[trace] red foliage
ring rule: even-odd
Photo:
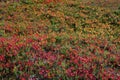
[[[5,56],[4,55],[0,55],[0,61],[4,61],[5,60]]]

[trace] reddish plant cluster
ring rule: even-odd
[[[21,0],[17,3],[10,3],[9,1],[6,3],[3,2],[2,6],[0,8],[0,65],[0,80],[14,80],[18,79],[23,80],[120,80],[120,58],[119,33],[119,23],[118,25],[119,17],[119,12],[113,13],[104,9],[100,8],[93,8],[87,7],[82,5],[77,2],[78,0],[63,1],[64,4],[47,4],[50,3],[54,3],[62,0]],[[45,1],[46,5],[41,1]]]
[[[4,80],[7,74],[7,78],[18,78],[22,80],[30,79],[30,76],[34,75],[35,76],[31,78],[38,79],[36,78],[42,79],[44,78],[49,79],[55,79],[59,78],[63,79],[63,77],[67,79],[67,78],[76,79],[87,79],[91,80],[102,79],[104,80],[109,79],[119,80],[120,78],[119,72],[120,62],[120,56],[119,54],[112,51],[112,49],[116,49],[114,45],[109,46],[108,42],[105,41],[106,47],[105,46],[103,47],[102,45],[104,41],[94,39],[94,43],[91,41],[86,40],[88,39],[82,39],[77,41],[73,46],[79,43],[81,43],[81,46],[75,46],[74,48],[70,47],[70,48],[66,50],[66,54],[60,53],[61,52],[57,53],[54,50],[57,48],[55,47],[49,46],[49,51],[44,48],[48,47],[47,44],[49,43],[46,35],[40,35],[36,33],[30,36],[34,36],[30,38],[28,37],[21,37],[15,36],[8,38],[1,37],[0,40],[0,45],[2,54],[0,54],[0,60],[1,64],[0,67],[2,72],[0,72],[1,75]],[[59,46],[57,50],[61,50],[61,48],[59,48],[63,46]],[[84,44],[84,45],[88,45],[85,47],[80,47]]]

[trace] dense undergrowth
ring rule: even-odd
[[[17,80],[15,79],[22,80],[119,80],[120,78],[120,36],[120,8],[114,10],[99,7],[91,6],[87,6],[78,0],[68,0],[70,1],[64,0],[17,0],[13,2],[11,1],[3,0],[0,4],[0,80]]]

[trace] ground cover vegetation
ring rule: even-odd
[[[102,2],[104,0],[100,0],[102,4],[97,4],[98,0],[95,3],[95,0],[88,0],[85,3],[84,0],[12,0],[0,0],[0,80],[58,80],[120,80],[120,11],[119,0],[114,0],[116,3],[114,7],[113,2],[105,2],[103,6]]]

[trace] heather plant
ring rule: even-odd
[[[97,7],[89,4],[89,6],[78,0],[23,0],[19,0],[19,2],[12,3],[8,1],[9,2],[1,2],[0,5],[0,80],[17,80],[15,79],[23,80],[100,80],[120,80],[120,37],[119,39],[120,31],[120,18],[119,9],[113,10],[110,9],[97,6]]]

